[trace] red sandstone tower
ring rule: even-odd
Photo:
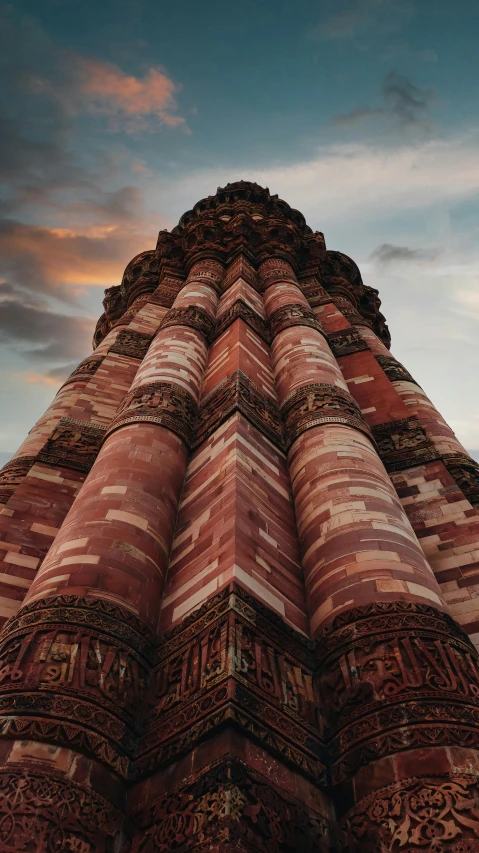
[[[474,644],[479,634],[479,470],[408,371],[389,354],[389,336],[376,292],[363,284],[357,266],[346,255],[325,249],[323,234],[310,231],[302,215],[258,185],[240,181],[199,202],[170,233],[160,232],[157,248],[132,259],[119,286],[107,291],[92,354],[75,370],[0,476],[1,593],[0,740],[0,853],[155,853],[161,851],[352,853],[472,853],[479,851],[479,669]]]

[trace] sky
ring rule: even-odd
[[[229,181],[256,180],[303,212],[312,229],[324,231],[327,247],[351,255],[360,267],[365,283],[378,288],[392,336],[392,352],[413,374],[470,452],[479,460],[479,86],[479,3],[468,0],[240,0],[236,3],[148,0],[27,0],[5,5],[0,0],[0,389],[4,403],[0,439],[0,462],[5,462],[49,404],[62,381],[89,351],[105,288],[119,284],[126,264],[137,253],[154,247],[159,229],[174,227],[182,213]]]

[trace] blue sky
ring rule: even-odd
[[[365,282],[379,289],[393,338],[392,350],[420,382],[466,446],[479,455],[478,352],[479,116],[478,112],[479,4],[464,0],[452,4],[443,0],[315,0],[245,0],[239,3],[142,0],[20,0],[14,4],[0,4],[0,80],[0,341],[3,367],[0,387],[7,404],[0,431],[0,458],[7,458],[48,404],[62,380],[89,350],[92,328],[100,313],[103,288],[119,283],[125,265],[137,252],[153,247],[158,229],[173,226],[184,211],[224,183],[242,178],[264,183],[305,214],[310,226],[325,233],[327,246],[347,252],[359,263]]]

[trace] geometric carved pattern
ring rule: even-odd
[[[440,454],[435,448],[432,442],[427,436],[417,417],[413,415],[409,417],[383,423],[372,427],[372,431],[382,462],[389,473],[420,465],[440,458]]]
[[[347,850],[351,853],[379,853],[397,850],[432,853],[479,853],[479,776],[460,774],[452,777],[439,776],[411,778],[375,792],[362,800],[347,816],[343,824],[348,840]]]
[[[9,765],[0,771],[0,841],[2,853],[85,853],[95,853],[108,850],[119,850],[122,843],[124,816],[107,801],[93,791],[48,768],[48,773],[43,774],[41,767],[32,762],[27,763]],[[101,842],[106,838],[107,847]]]
[[[266,343],[270,343],[271,339],[271,334],[264,319],[245,302],[239,298],[221,318],[217,323],[214,334],[215,339],[221,335],[236,319],[240,318],[250,326]]]
[[[417,385],[417,383],[403,365],[392,356],[376,355],[376,360],[387,376],[392,382],[397,381],[403,381],[410,382]]]
[[[306,430],[321,424],[332,423],[347,424],[361,431],[370,437],[372,432],[363,419],[360,408],[347,391],[342,390],[328,383],[312,383],[301,387],[286,398],[281,407],[281,413],[285,422],[288,447]]]
[[[238,411],[255,426],[281,450],[284,446],[282,424],[278,410],[240,370],[219,383],[211,393],[202,402],[194,444],[195,447],[200,444],[219,427],[233,412]]]
[[[256,600],[239,588],[231,586],[213,598],[161,642],[153,704],[148,716],[149,724],[141,745],[136,767],[143,775],[177,758],[226,722],[234,723],[265,748],[316,782],[324,781],[325,768],[320,759],[322,748],[319,733],[318,703],[314,695],[312,667],[314,663],[312,644],[301,635],[287,628]]]
[[[214,326],[214,321],[210,314],[197,306],[192,305],[190,306],[170,309],[163,319],[160,326],[160,331],[167,327],[176,326],[186,326],[194,329],[200,332],[205,338],[208,343],[211,339]]]
[[[124,329],[119,332],[113,344],[107,352],[114,353],[142,360],[146,354],[151,343],[152,339],[151,335],[146,334],[130,329]]]
[[[479,505],[479,464],[473,459],[466,454],[454,453],[441,455],[445,466],[465,496],[472,505]]]
[[[85,473],[89,472],[95,460],[104,437],[106,428],[97,424],[91,424],[87,422],[63,417],[37,456],[37,461],[57,466],[69,468]]]
[[[294,800],[283,790],[279,791],[274,785],[274,779],[267,779],[237,759],[222,758],[191,777],[179,788],[156,797],[153,803],[134,815],[140,829],[133,842],[131,853],[149,853],[177,851],[181,853],[204,853],[221,850],[228,853],[279,853],[331,853],[333,832],[331,826],[322,815]]]
[[[351,354],[360,351],[365,351],[369,349],[364,340],[354,327],[329,333],[327,337],[328,343],[335,357],[339,357]]]
[[[167,428],[176,434],[190,447],[197,415],[197,406],[196,402],[190,393],[175,383],[164,381],[159,381],[142,385],[130,391],[125,397],[121,404],[113,421],[108,430],[108,434],[126,424],[141,422],[149,422],[158,424]]]
[[[301,304],[283,306],[275,310],[269,317],[269,321],[273,339],[281,330],[294,326],[307,326],[315,329],[324,335],[325,333],[319,321],[316,317],[311,309],[305,307]]]
[[[408,602],[387,602],[358,607],[337,618],[318,640],[318,682],[332,781],[337,783],[354,774],[361,765],[401,750],[435,745],[479,747],[479,665],[477,653],[466,634],[450,617],[429,606]]]
[[[8,461],[0,472],[0,504],[7,503],[12,494],[34,464],[36,460],[36,456],[22,456]]]
[[[144,709],[144,697],[151,665],[151,636],[135,616],[125,609],[110,605],[100,599],[88,599],[65,595],[33,602],[20,610],[18,616],[7,622],[0,639],[0,735],[9,738],[20,737],[63,744],[94,756],[123,776],[128,776],[130,762],[137,748]]]

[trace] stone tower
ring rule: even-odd
[[[171,232],[160,232],[157,247],[131,260],[120,285],[107,291],[91,354],[73,373],[0,476],[1,612],[4,623],[0,651],[0,853],[143,853],[201,851],[219,853],[390,853],[473,853],[479,851],[479,669],[474,643],[479,637],[479,470],[410,373],[389,353],[389,336],[376,291],[364,285],[355,262],[339,252],[326,250],[322,233],[313,233],[300,213],[255,183],[238,182],[197,203]]]

